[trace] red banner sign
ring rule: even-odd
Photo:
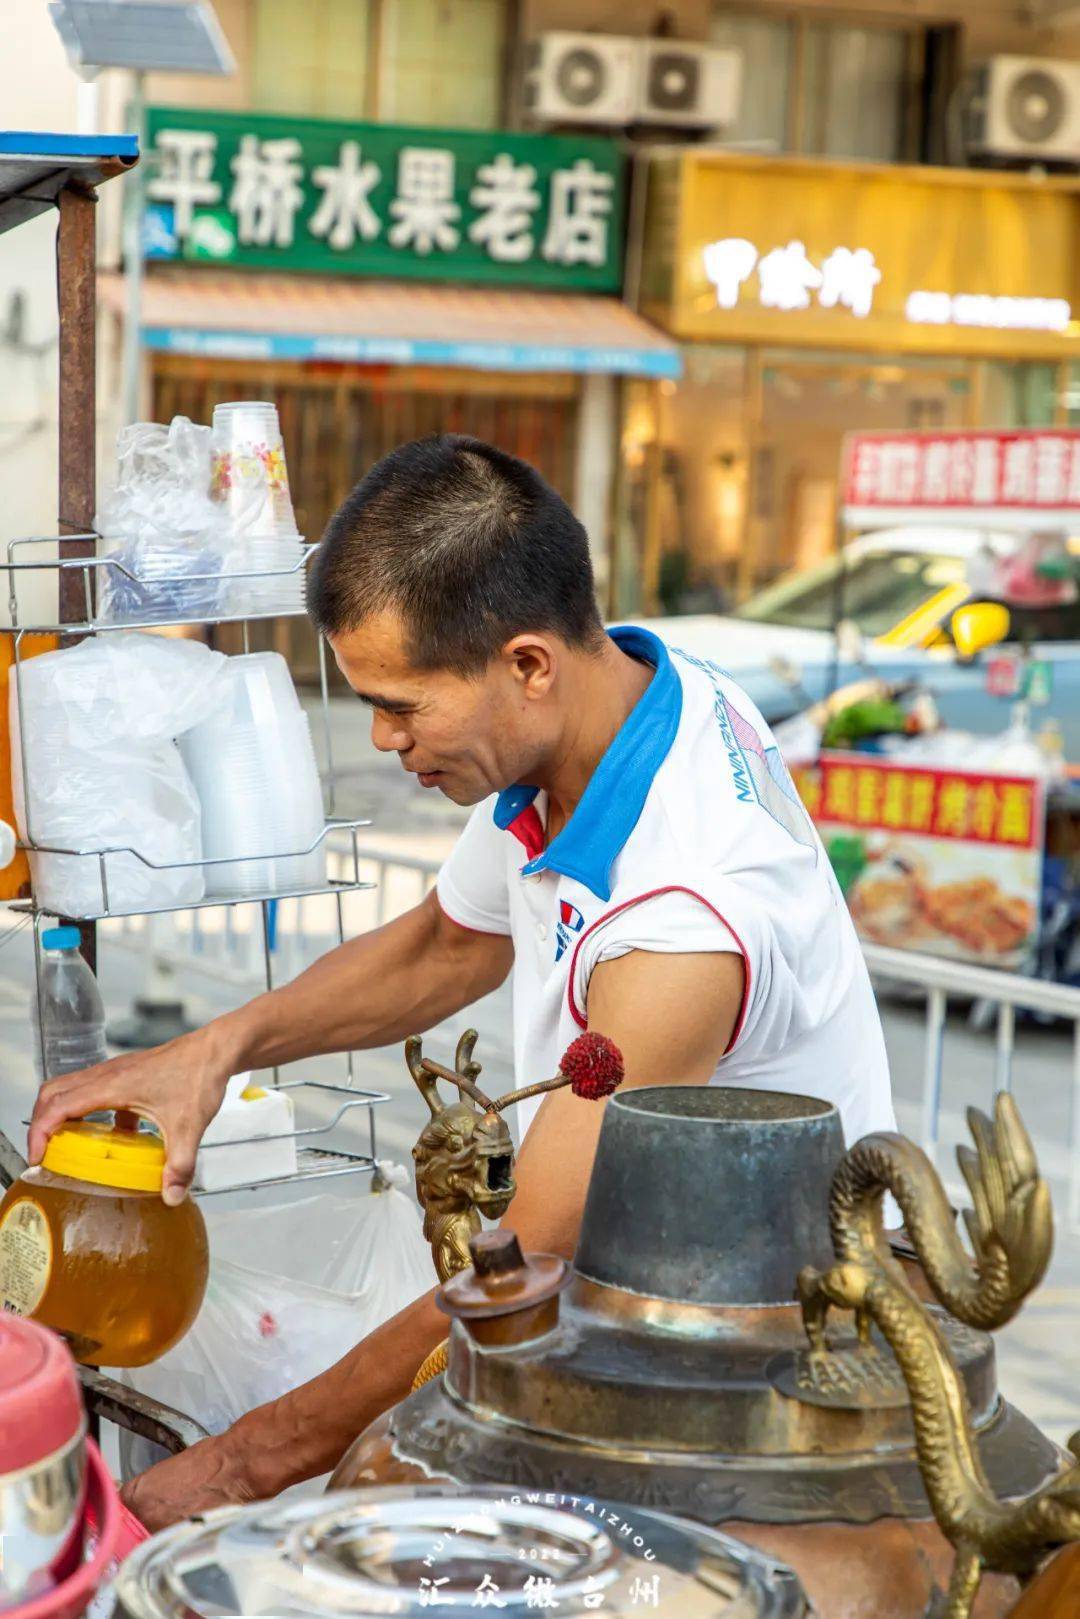
[[[923,514],[986,519],[1011,517],[1010,526],[1036,527],[1075,518],[1080,512],[1080,429],[1003,432],[984,431],[931,434],[852,434],[845,441],[843,472],[843,502],[848,523],[891,521]]]
[[[793,770],[793,777],[813,820],[835,822],[863,829],[923,835],[1031,849],[1041,840],[1041,812],[1033,779],[957,773],[824,756],[815,766]]]
[[[1037,928],[1044,828],[1043,786],[1037,778],[931,768],[867,755],[826,753],[813,764],[792,769],[795,784],[818,827],[860,934],[873,942],[1006,966],[1020,966]]]

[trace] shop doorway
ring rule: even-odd
[[[627,378],[622,387],[621,454],[610,609],[614,616],[722,613],[783,574],[815,567],[837,543],[837,506],[843,438],[850,431],[1046,427],[1080,420],[1080,387],[1066,362],[896,356],[688,343],[683,347],[684,375],[677,381]]]
[[[978,418],[976,366],[971,362],[822,355],[762,349],[755,358],[759,369],[756,392],[747,400],[748,510],[734,589],[740,597],[784,572],[814,567],[835,547],[840,458],[844,435],[851,430],[945,430],[973,425]]]

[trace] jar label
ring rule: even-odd
[[[47,1287],[52,1266],[52,1239],[47,1220],[39,1205],[30,1199],[21,1199],[13,1204],[0,1222],[0,1306],[4,1311],[22,1316],[32,1315]]]

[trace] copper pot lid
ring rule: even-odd
[[[114,1590],[117,1619],[224,1619],[240,1615],[295,1619],[389,1615],[419,1619],[433,1608],[469,1615],[486,1608],[514,1619],[546,1609],[563,1617],[598,1614],[605,1619],[653,1612],[674,1619],[801,1619],[808,1611],[798,1580],[787,1567],[716,1531],[648,1511],[553,1493],[490,1489],[451,1491],[423,1485],[352,1491],[292,1503],[270,1502],[225,1509],[165,1531],[138,1547],[121,1567]]]

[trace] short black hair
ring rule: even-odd
[[[528,630],[551,631],[576,648],[599,647],[604,632],[596,602],[588,541],[584,528],[558,493],[529,464],[474,437],[437,435],[398,446],[372,467],[331,518],[311,567],[307,592],[308,610],[318,630],[332,635],[357,629],[372,613],[391,608],[403,619],[414,667],[450,670],[466,676],[479,675],[509,638]]]

